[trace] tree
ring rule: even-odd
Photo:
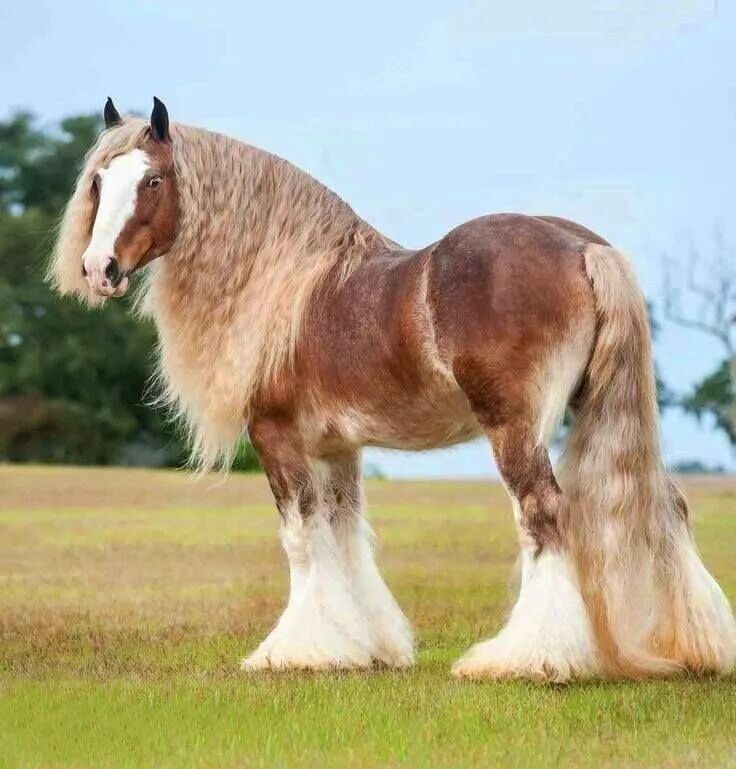
[[[695,329],[718,341],[724,354],[724,360],[689,393],[679,400],[685,410],[700,419],[707,415],[712,417],[716,426],[726,435],[732,446],[736,446],[736,251],[727,242],[721,227],[717,225],[714,230],[713,249],[707,257],[691,242],[684,265],[669,260],[665,261],[664,312],[668,319],[684,327]]]
[[[152,367],[153,327],[130,316],[127,300],[108,302],[102,310],[89,311],[73,300],[57,298],[43,282],[44,269],[53,240],[55,224],[69,196],[86,151],[102,127],[96,116],[79,116],[63,120],[57,130],[43,130],[29,112],[20,112],[0,124],[0,460],[69,463],[178,465],[186,459],[187,449],[163,413],[143,403]],[[250,469],[258,465],[252,449],[244,447],[239,454],[238,469]]]

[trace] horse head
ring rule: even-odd
[[[131,274],[168,251],[174,242],[179,216],[178,192],[167,108],[155,97],[148,130],[144,133],[139,146],[111,158],[105,165],[93,170],[88,192],[93,206],[91,237],[82,259],[82,273],[94,294],[104,297],[119,297],[127,291]],[[114,132],[124,121],[109,97],[104,108],[105,129]]]

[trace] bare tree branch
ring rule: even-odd
[[[714,230],[712,251],[705,256],[691,240],[688,245],[685,265],[664,254],[663,307],[665,318],[683,327],[699,331],[715,339],[723,346],[726,356],[727,381],[722,380],[718,371],[708,377],[696,386],[691,395],[681,400],[687,410],[700,415],[707,413],[714,417],[719,428],[725,431],[731,442],[736,445],[736,327],[736,250],[727,242],[721,224],[717,223]]]
[[[729,336],[717,325],[712,325],[702,320],[685,316],[672,311],[667,311],[665,314],[667,319],[681,326],[701,331],[721,341],[728,350],[730,346]]]
[[[736,356],[736,251],[727,243],[721,224],[717,222],[714,228],[712,254],[706,258],[691,239],[688,244],[686,262],[683,264],[665,255],[664,262],[663,306],[665,318],[681,326],[701,331],[723,344],[730,362]]]

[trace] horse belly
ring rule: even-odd
[[[352,406],[341,409],[337,415],[333,416],[320,444],[322,450],[327,452],[345,447],[373,446],[406,450],[424,450],[449,446],[471,440],[481,434],[481,429],[470,408],[466,396],[458,388],[429,396],[403,400],[377,408],[377,404],[361,407]]]

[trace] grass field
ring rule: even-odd
[[[587,684],[562,687],[507,683],[458,683],[448,674],[451,663],[473,642],[497,630],[509,605],[515,538],[503,489],[489,483],[368,483],[372,519],[380,539],[379,559],[388,581],[418,633],[418,664],[408,672],[243,675],[235,663],[258,642],[276,619],[286,596],[286,567],[276,540],[277,518],[263,477],[233,477],[219,485],[171,472],[0,467],[0,767],[131,767],[362,767],[579,766],[736,767],[736,678],[682,679],[648,684]],[[687,485],[704,560],[736,601],[736,480],[694,480]]]

